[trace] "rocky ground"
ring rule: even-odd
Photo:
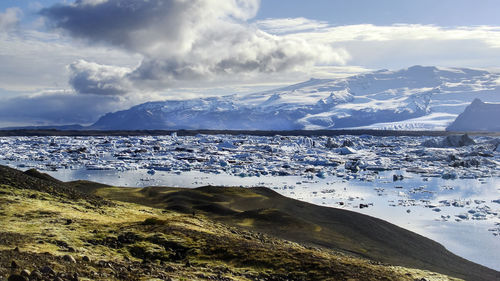
[[[0,280],[211,280],[458,280],[437,273],[383,264],[332,250],[305,246],[275,237],[214,221],[201,214],[189,214],[141,205],[107,200],[91,195],[83,194],[70,186],[33,172],[24,173],[1,166],[0,173],[0,266]]]

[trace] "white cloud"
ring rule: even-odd
[[[329,27],[328,23],[324,21],[318,21],[300,17],[298,18],[269,19],[261,20],[255,22],[256,26],[267,32],[275,34],[292,33],[302,31],[312,31],[322,29]]]
[[[354,25],[340,26],[324,28],[319,31],[299,34],[309,39],[313,39],[318,42],[372,41],[411,41],[434,40],[446,41],[459,40],[474,40],[481,41],[495,48],[500,48],[500,27],[492,26],[447,27],[443,27],[432,25],[408,24],[398,24],[387,26],[378,26],[370,24],[365,24],[361,25]]]
[[[140,87],[162,89],[202,80],[209,81],[228,77],[240,81],[242,77],[255,77],[263,74],[292,72],[301,69],[306,71],[319,64],[345,64],[350,57],[345,50],[333,48],[328,44],[315,42],[311,44],[302,38],[288,38],[267,33],[246,22],[255,16],[259,6],[259,0],[195,0],[191,1],[175,0],[151,0],[147,1],[117,0],[87,1],[65,5],[59,5],[43,10],[42,14],[57,28],[76,38],[80,38],[92,43],[102,43],[142,54],[144,58],[143,63],[126,78]]]
[[[22,12],[19,8],[7,8],[4,13],[0,13],[0,33],[2,32],[6,32],[14,28],[18,25]]]
[[[120,67],[103,65],[95,63],[88,62],[84,60],[79,60],[69,65],[70,75],[70,85],[74,88],[77,93],[84,94],[106,95],[110,96],[117,95],[123,95],[127,93],[130,87],[125,78],[126,75],[131,72],[131,69],[126,67]]]
[[[490,67],[500,64],[500,58],[496,54],[500,47],[500,27],[490,26],[456,27],[441,27],[432,25],[404,24],[399,24],[388,26],[377,26],[369,24],[353,25],[329,27],[314,31],[302,32],[287,34],[286,37],[299,38],[312,43],[325,44],[330,43],[349,52],[351,58],[349,64],[362,66],[370,68],[400,68],[418,64],[444,66],[475,67]]]
[[[0,33],[0,87],[9,91],[14,91],[31,92],[49,88],[67,88],[70,74],[67,68],[70,64],[81,59],[92,61],[102,64],[112,65],[120,67],[126,67],[135,68],[141,60],[142,56],[125,52],[117,49],[99,46],[86,46],[72,40],[68,40],[55,34],[30,30],[20,30],[19,32],[11,33]]]

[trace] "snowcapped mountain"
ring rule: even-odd
[[[475,99],[465,110],[462,114],[460,114],[457,118],[446,130],[453,131],[493,131],[500,132],[500,104],[486,103],[483,102],[479,99]]]
[[[442,130],[450,124],[475,97],[490,102],[500,102],[500,74],[481,70],[414,66],[409,68],[396,71],[381,70],[340,79],[311,79],[305,82],[278,89],[257,93],[241,95],[237,94],[219,97],[213,97],[179,101],[150,102],[135,106],[127,110],[107,114],[99,119],[91,128],[96,129],[213,129],[258,130],[325,129],[358,128],[387,129],[435,129]]]

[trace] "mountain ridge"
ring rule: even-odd
[[[500,89],[500,75],[481,70],[461,68],[445,68],[415,66],[396,71],[382,70],[360,74],[340,79],[315,79],[276,89],[243,95],[235,94],[218,97],[150,102],[134,106],[129,109],[106,114],[88,128],[101,130],[120,129],[169,129],[284,130],[297,130],[340,129],[355,128],[379,124],[415,120],[408,129],[443,129],[475,98],[480,98],[490,101],[500,101],[500,97],[497,93]],[[418,118],[430,117],[432,121],[420,122]]]
[[[340,130],[347,129],[444,131],[468,105],[477,98],[487,102],[500,102],[500,73],[464,68],[443,68],[431,66],[414,66],[407,68],[393,71],[385,69],[337,79],[318,79],[312,78],[303,82],[275,89],[249,94],[239,94],[182,100],[151,101],[133,106],[129,109],[106,113],[90,126],[71,125],[61,126],[35,126],[8,128],[3,129],[112,130],[252,130],[275,131],[302,130]]]

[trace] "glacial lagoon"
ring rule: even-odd
[[[84,179],[119,186],[151,186],[156,185],[186,187],[195,187],[207,185],[236,186],[265,186],[285,196],[319,205],[345,209],[380,218],[437,241],[456,254],[494,269],[500,270],[500,187],[498,142],[496,138],[474,137],[474,144],[454,147],[438,145],[444,138],[418,137],[388,137],[384,138],[343,136],[334,138],[316,137],[200,136],[193,137],[166,136],[162,137],[20,137],[0,138],[0,163],[24,170],[36,168],[64,181]]]

